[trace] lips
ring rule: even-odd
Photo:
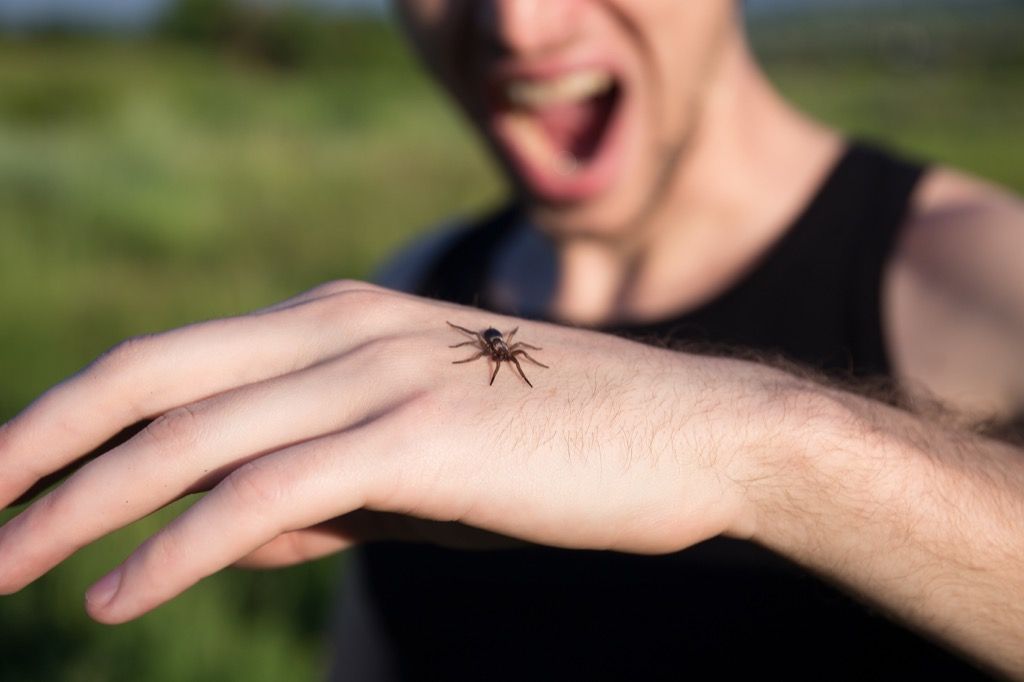
[[[603,193],[616,181],[621,165],[621,128],[626,99],[622,81],[609,68],[598,66],[562,67],[543,70],[511,72],[492,80],[487,99],[490,129],[517,177],[530,193],[540,199],[552,202],[579,202]]]

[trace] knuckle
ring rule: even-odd
[[[323,283],[290,298],[280,303],[255,311],[252,315],[283,312],[290,309],[315,310],[320,308],[325,301],[330,301],[341,295],[354,290],[375,288],[374,286],[360,281],[348,279],[342,279]]]
[[[125,339],[101,355],[94,364],[95,367],[106,370],[122,370],[134,366],[148,357],[154,344],[152,335],[140,335]]]
[[[66,485],[62,485],[39,498],[15,521],[26,532],[33,535],[44,533],[52,537],[52,529],[47,533],[46,525],[56,519],[66,518],[66,513],[72,511],[73,507],[69,509],[67,502],[69,497]]]
[[[247,510],[258,512],[275,508],[284,497],[284,485],[277,473],[273,468],[255,461],[244,465],[224,479],[223,483],[226,493],[233,497],[236,502]]]
[[[310,296],[327,296],[339,294],[354,290],[361,289],[373,288],[373,285],[357,280],[351,279],[338,279],[321,284],[306,293]]]
[[[323,323],[333,325],[340,321],[351,322],[362,322],[388,309],[396,298],[394,294],[385,290],[372,288],[368,285],[362,285],[357,287],[347,288],[326,295],[311,299],[303,308],[316,319]]]
[[[72,475],[67,482],[57,487],[36,501],[33,506],[36,507],[33,512],[37,522],[52,518],[61,519],[69,518],[75,513],[76,501],[80,503],[82,499],[75,484],[80,479],[76,475]]]
[[[360,345],[393,333],[404,325],[408,317],[405,304],[397,294],[386,290],[361,288],[351,290],[312,302],[301,315],[304,323],[316,331],[317,338],[323,338],[326,343],[331,344],[331,335],[321,336],[326,330],[339,330],[339,336],[349,342],[354,341]]]
[[[199,441],[201,433],[200,416],[197,408],[192,405],[186,405],[172,410],[156,418],[143,432],[148,439],[162,447],[185,448],[195,445]]]
[[[126,567],[133,581],[142,581],[146,583],[148,588],[161,592],[165,589],[163,576],[177,573],[180,569],[181,565],[187,556],[177,532],[169,527],[146,541],[134,557],[129,558]]]
[[[378,310],[382,306],[386,306],[392,304],[396,297],[389,291],[372,288],[368,287],[351,288],[339,293],[334,296],[334,302],[340,306],[360,312],[366,312]]]
[[[294,308],[306,308],[315,303],[360,286],[369,286],[355,280],[341,279],[326,282],[304,291],[281,302],[254,311],[249,315],[256,316],[266,314],[282,312]]]

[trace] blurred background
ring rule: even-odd
[[[0,0],[0,420],[8,419],[40,392],[123,338],[270,304],[330,278],[365,277],[384,256],[416,231],[454,214],[473,215],[501,198],[503,184],[456,115],[411,62],[382,3],[371,0],[288,2],[224,0]],[[835,126],[920,157],[955,165],[1024,192],[1024,3],[1019,0],[812,0],[748,0],[752,38],[774,80],[796,103]],[[179,504],[89,547],[20,594],[0,599],[0,680],[316,680],[326,669],[330,604],[344,557],[273,573],[225,572],[137,622],[113,628],[92,624],[82,609],[82,592],[180,509]]]

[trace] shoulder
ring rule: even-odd
[[[885,309],[889,344],[898,376],[912,384],[921,386],[953,406],[976,413],[1010,413],[1024,408],[1024,355],[1018,351],[1024,341],[1024,206],[1024,201],[1007,190],[952,169],[936,167],[922,179],[887,273]]]
[[[418,236],[400,248],[377,267],[370,277],[371,281],[387,288],[411,293],[415,293],[434,264],[442,257],[444,253],[473,227],[471,223],[457,220],[451,220],[429,229],[426,233]]]
[[[931,282],[932,286],[980,305],[984,304],[1008,318],[1024,318],[1024,293],[1021,289],[1020,260],[1024,252],[1024,200],[1005,189],[957,171],[939,166],[923,178],[895,254],[897,263]]]

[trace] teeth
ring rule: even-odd
[[[571,154],[567,154],[556,161],[555,166],[558,172],[564,176],[572,176],[580,169],[580,163],[576,157]]]
[[[511,81],[505,86],[505,93],[509,102],[515,106],[526,109],[538,109],[549,106],[575,102],[594,97],[605,93],[613,87],[612,76],[606,72],[595,70],[573,72],[557,78],[544,80],[533,80],[519,79]]]
[[[512,120],[514,133],[527,154],[539,162],[554,169],[563,176],[572,176],[580,169],[580,162],[570,153],[561,153],[553,148],[539,128],[527,115],[517,115]]]

